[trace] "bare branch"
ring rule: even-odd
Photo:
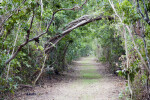
[[[139,11],[139,12],[141,15],[144,20],[145,18],[144,14],[143,14],[139,4],[139,0],[137,0],[137,7]]]
[[[142,62],[144,66],[147,70],[149,72],[150,74],[150,72],[149,68],[148,68],[146,63],[143,57],[142,56],[142,55],[138,49],[133,36],[131,30],[128,25],[126,25],[124,24],[122,19],[121,18],[120,16],[119,18],[120,22],[124,25],[126,26],[124,27],[126,27],[128,31],[132,41],[134,45],[134,47],[140,57]],[[117,16],[119,16],[116,10],[113,5],[113,3],[109,0],[110,3]]]
[[[10,68],[11,62],[9,62],[7,69],[6,81],[7,80],[8,80]],[[15,50],[15,46],[18,38],[18,33],[17,33],[15,41],[13,47],[14,47],[12,52],[12,56]],[[18,32],[20,30],[20,26],[22,25],[19,25]]]
[[[41,10],[41,16],[42,18],[43,10],[43,2],[44,1],[40,0]]]
[[[53,13],[52,16],[51,20],[50,20],[48,25],[47,26],[46,31],[39,35],[29,40],[29,42],[33,41],[37,39],[47,33],[49,28],[52,23],[54,19],[55,13]]]
[[[84,0],[86,1],[79,7],[80,6],[73,6],[75,7],[68,9],[70,8],[66,8],[58,9],[56,12],[64,10],[78,10],[82,9],[85,4],[86,4],[88,0]]]
[[[147,23],[149,20],[148,12],[146,7],[145,2],[146,1],[142,0],[143,1],[144,9],[146,16]]]
[[[40,72],[37,77],[33,83],[34,86],[42,74],[45,66],[46,58],[47,60],[47,55],[45,55],[45,56],[42,68],[41,67]]]
[[[33,23],[34,14],[33,14],[33,17],[32,17],[31,24],[30,24],[30,29],[27,31],[26,40],[23,44],[19,46],[19,48],[17,50],[13,55],[12,57],[7,60],[5,63],[5,64],[7,64],[16,57],[19,51],[21,51],[22,48],[24,47],[26,44],[28,44],[29,42],[34,41],[48,32],[48,30],[54,19],[54,17],[56,13],[63,10],[74,10],[75,8],[74,6],[73,8],[69,9],[68,8],[62,8],[62,9],[59,9],[57,11],[53,12],[52,17],[47,27],[45,32],[43,32],[43,33],[31,39],[29,39],[30,31],[31,31],[32,23]],[[83,7],[84,4],[85,4],[88,0],[85,1],[80,8]],[[26,1],[26,0],[25,0]],[[34,12],[33,12],[34,13]]]
[[[143,29],[142,27],[141,30],[141,32],[144,45],[145,53],[148,64],[149,70],[150,68],[150,60],[148,55],[148,51],[146,42],[144,32],[144,25],[142,24]]]
[[[47,41],[51,44],[46,44],[45,51],[46,52],[48,52],[49,49],[53,47],[54,47],[54,45],[58,43],[61,39],[67,35],[73,30],[79,27],[87,24],[91,22],[104,19],[113,20],[114,18],[110,16],[105,17],[107,16],[102,17],[104,16],[99,16],[95,18],[91,18],[90,16],[88,17],[83,17],[85,16],[81,17],[77,20],[71,22],[73,23],[69,23],[70,27],[66,27],[68,28],[65,30],[60,34],[52,38],[49,39],[51,40]]]
[[[9,19],[11,18],[13,14],[11,14],[6,18],[4,19],[0,25],[0,28],[2,28],[4,23]]]
[[[47,26],[46,31],[35,37],[29,40],[29,42],[33,41],[37,39],[47,33],[49,28],[53,21],[56,13],[60,11],[67,10],[75,10],[76,8],[76,6],[72,8],[66,8],[58,9],[57,11],[53,12],[51,19],[49,22],[49,24]],[[82,6],[77,9],[80,9],[86,4],[88,0],[84,0],[86,1],[81,5]]]
[[[140,7],[139,0],[137,0],[137,7],[139,12],[144,20],[150,25],[150,20],[148,14],[147,8],[146,7],[145,2],[146,1],[142,0],[143,1],[144,9],[146,16],[146,18],[142,12],[141,8]]]

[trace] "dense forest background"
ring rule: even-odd
[[[100,62],[108,62],[110,67],[113,73],[120,75],[127,79],[127,86],[125,92],[126,93],[121,95],[127,98],[138,100],[149,100],[149,89],[150,59],[149,61],[150,53],[150,20],[149,16],[150,12],[150,0],[78,0],[0,0],[0,95],[3,96],[10,91],[13,95],[18,87],[22,84],[30,84],[34,85],[37,84],[43,74],[46,73],[46,75],[57,74],[61,74],[64,70],[68,69],[68,64],[82,56],[92,55],[96,55]]]

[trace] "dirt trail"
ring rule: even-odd
[[[121,91],[125,86],[125,82],[117,77],[109,73],[104,65],[100,63],[97,63],[94,57],[84,57],[86,58],[82,58],[78,61],[75,61],[74,72],[65,74],[68,76],[66,76],[67,78],[59,82],[51,84],[52,83],[45,83],[44,88],[38,87],[36,87],[34,91],[35,93],[35,95],[33,95],[29,96],[25,95],[23,97],[16,99],[19,100],[119,100],[119,94]]]

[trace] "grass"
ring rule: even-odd
[[[89,69],[87,70],[81,70],[81,72],[80,72],[83,78],[88,79],[97,79],[101,78],[101,77],[96,70],[97,69]]]
[[[90,59],[84,59],[84,60],[82,59],[79,63],[78,67],[80,67],[79,70],[80,68],[79,72],[80,71],[79,79],[81,80],[77,81],[77,84],[72,85],[73,87],[74,88],[80,84],[80,87],[84,89],[85,89],[85,91],[92,91],[93,90],[86,90],[86,88],[88,89],[88,87],[92,86],[92,87],[96,85],[93,85],[99,83],[99,82],[102,77],[99,73],[97,67],[93,62],[92,59],[88,58]],[[94,96],[93,98],[93,94],[90,94],[87,92],[87,94],[83,93],[79,98],[82,100],[93,100]]]
[[[95,68],[96,66],[93,65],[92,64],[86,65],[87,63],[89,63],[89,60],[87,60],[82,63],[83,65],[82,66],[80,66],[82,70],[80,70],[81,77],[84,78],[82,79],[83,83],[93,84],[92,83],[98,82],[101,77],[101,75],[97,72],[97,69]],[[85,64],[85,65],[84,65]]]

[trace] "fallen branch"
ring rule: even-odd
[[[18,85],[19,89],[28,88],[33,88],[33,86],[29,85],[20,84]]]

